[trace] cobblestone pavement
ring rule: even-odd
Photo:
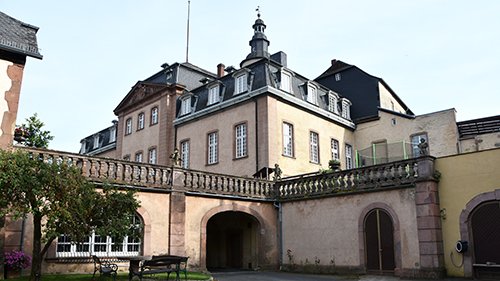
[[[336,281],[398,281],[405,280],[398,277],[388,276],[377,276],[369,275],[353,276],[331,275],[315,275],[301,274],[278,272],[268,272],[246,271],[236,271],[232,272],[221,272],[211,273],[215,281],[325,281],[329,280]],[[441,279],[441,281],[465,281],[469,279],[453,278],[449,278],[445,279]],[[412,279],[412,281],[420,281],[417,279]]]

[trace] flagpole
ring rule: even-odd
[[[188,0],[188,9],[187,26],[187,35],[186,52],[186,62],[189,62],[188,58],[189,50],[189,35],[190,13],[190,0]]]

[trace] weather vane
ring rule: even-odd
[[[257,6],[256,12],[257,11],[258,12],[257,15],[259,19],[260,17],[260,6]]]

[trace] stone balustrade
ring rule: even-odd
[[[418,163],[424,158],[418,158],[378,165],[371,166],[348,170],[319,174],[311,174],[287,178],[285,178],[276,183],[276,192],[279,200],[288,200],[308,198],[313,197],[331,196],[337,194],[341,194],[377,190],[387,188],[393,188],[413,185],[419,177]],[[434,159],[430,159],[432,163]]]
[[[212,196],[230,196],[243,197],[261,200],[270,200],[277,199],[282,201],[335,195],[349,193],[371,191],[389,188],[399,188],[407,186],[413,186],[418,179],[433,177],[434,169],[434,158],[429,156],[348,170],[321,174],[313,173],[285,178],[275,182],[264,180],[227,175],[170,167],[105,158],[84,156],[84,155],[58,151],[21,147],[17,147],[33,154],[35,159],[40,158],[46,161],[59,163],[64,162],[78,167],[84,176],[97,183],[108,183],[139,188],[152,188],[202,194]]]
[[[219,195],[244,197],[264,199],[269,199],[273,198],[273,183],[270,181],[204,172],[171,167],[126,161],[108,158],[92,157],[78,154],[51,150],[21,147],[16,148],[22,149],[32,154],[34,159],[42,159],[48,162],[59,163],[63,162],[78,167],[84,176],[94,182],[103,183],[107,182],[113,184],[141,188],[153,188],[169,190],[176,190],[188,192],[203,193],[209,195]]]

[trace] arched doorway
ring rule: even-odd
[[[394,229],[392,220],[389,214],[384,209],[373,209],[366,215],[364,223],[364,231],[366,255],[366,265],[368,273],[376,273],[380,274],[387,273],[393,273],[395,268],[394,236]]]
[[[257,250],[258,248],[258,233],[260,226],[256,218],[244,212],[232,211],[227,211],[216,214],[208,220],[206,231],[207,231],[206,246],[206,263],[207,269],[211,271],[233,269],[252,269],[257,266],[258,256]]]
[[[476,277],[495,278],[495,279],[500,277],[500,268],[497,266],[500,265],[500,239],[498,239],[500,232],[500,201],[489,201],[481,204],[474,209],[471,214],[470,226],[472,237],[473,262],[474,268],[474,274]]]

